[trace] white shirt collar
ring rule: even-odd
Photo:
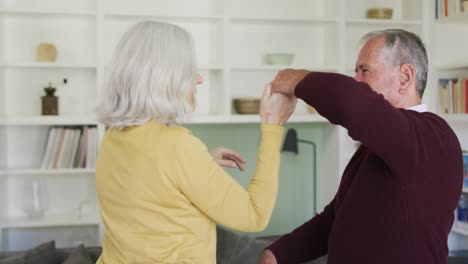
[[[418,104],[420,105],[416,105],[406,109],[408,110],[412,110],[418,112],[426,112],[428,111],[427,106],[426,104]]]

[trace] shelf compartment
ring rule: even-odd
[[[65,64],[71,62],[90,62],[95,61],[96,55],[96,30],[95,19],[90,20],[66,16],[66,18],[56,17],[50,17],[46,19],[39,19],[30,16],[22,17],[7,16],[3,18],[4,32],[4,62],[31,62],[36,60],[36,52],[38,44],[46,42],[54,44],[57,50],[57,58],[55,63],[60,64]]]
[[[5,142],[2,146],[6,153],[8,153],[1,165],[1,169],[7,176],[14,175],[21,175],[25,176],[32,175],[42,175],[46,176],[51,175],[62,175],[66,174],[73,175],[89,175],[95,171],[91,168],[72,168],[50,169],[44,169],[40,166],[42,165],[51,126],[41,126],[33,125],[26,128],[23,126],[5,126],[3,130],[5,130]],[[75,125],[69,126],[65,126],[71,128],[82,127]],[[59,153],[53,152],[53,157],[59,155]]]
[[[229,16],[236,17],[242,17],[246,16],[251,17],[281,17],[290,19],[301,18],[316,18],[325,19],[338,17],[338,1],[334,0],[296,0],[293,5],[287,1],[279,0],[258,0],[254,1],[244,0],[239,0],[237,1],[227,1],[227,5],[226,10],[229,12]]]
[[[403,0],[379,0],[377,4],[376,1],[360,0],[354,0],[352,1],[345,1],[345,7],[347,18],[352,19],[365,19],[367,10],[370,8],[382,7],[383,8],[392,8],[393,12],[392,19],[399,20],[423,20],[423,11],[427,9],[424,8],[424,1],[420,0],[411,1]]]
[[[84,175],[80,176],[76,175],[66,177],[63,175],[33,175],[18,177],[3,177],[4,187],[4,196],[8,198],[4,201],[3,214],[5,221],[1,221],[1,223],[7,222],[11,219],[23,220],[25,223],[20,226],[36,226],[40,225],[47,226],[50,222],[57,221],[67,225],[70,221],[79,224],[83,221],[89,219],[91,215],[93,223],[98,222],[99,209],[98,208],[97,195],[95,192],[95,178]],[[25,183],[34,178],[40,178],[44,185],[45,195],[44,203],[46,207],[45,216],[37,221],[29,220],[26,216],[23,203],[24,197],[23,192],[25,189]],[[13,224],[7,224],[11,228]]]
[[[468,187],[463,187],[462,192],[463,193],[468,194]]]
[[[234,24],[230,27],[232,32],[228,41],[228,46],[236,47],[231,49],[230,60],[233,65],[264,65],[265,55],[271,53],[290,53],[294,55],[292,65],[338,65],[338,29],[336,24],[280,24],[276,25],[268,24],[252,24],[248,26],[241,24]]]
[[[48,119],[52,122],[60,120],[66,120],[65,116],[81,116],[88,117],[94,115],[93,111],[96,106],[97,101],[96,78],[96,73],[95,69],[64,69],[48,68],[44,69],[30,68],[5,68],[4,72],[5,80],[5,87],[4,96],[9,99],[4,102],[4,117],[20,117],[17,122],[22,123],[22,119],[29,120],[21,117],[32,117],[41,115],[41,97],[45,95],[44,88],[50,83],[57,88],[55,95],[59,97],[59,116],[53,117],[42,117],[31,121],[47,122]],[[16,122],[15,118],[5,118],[6,122]],[[62,80],[67,79],[66,85]]]
[[[223,65],[223,48],[224,32],[222,23],[211,23],[206,21],[202,21],[199,23],[192,23],[184,21],[169,21],[183,28],[189,32],[192,36],[196,52],[197,62],[201,65]],[[104,33],[103,42],[106,49],[102,51],[105,64],[109,64],[113,53],[118,43],[125,32],[136,23],[141,21],[140,17],[135,19],[117,20],[110,20],[108,19],[104,21]]]

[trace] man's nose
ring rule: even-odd
[[[362,80],[362,76],[359,72],[358,70],[355,74],[354,79],[359,82],[363,81]]]

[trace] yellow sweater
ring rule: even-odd
[[[278,126],[261,124],[261,140],[255,174],[246,190],[240,185],[216,163],[203,143],[184,127],[170,127],[153,122],[149,122],[143,125],[127,128],[120,132],[108,131],[103,138],[97,162],[97,189],[101,212],[105,225],[103,247],[103,252],[97,264],[143,263],[199,263],[203,264],[216,263],[216,222],[240,231],[261,231],[267,226],[276,200],[280,159],[280,146],[284,128]]]

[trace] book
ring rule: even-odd
[[[76,128],[75,131],[76,135],[74,143],[73,141],[72,155],[70,159],[68,164],[68,168],[75,168],[75,162],[78,152],[79,147],[79,143],[81,139],[82,130],[80,128]]]
[[[56,130],[56,134],[55,139],[53,145],[51,156],[47,163],[47,169],[55,168],[54,167],[54,165],[57,159],[58,159],[58,155],[60,148],[61,141],[63,140],[64,132],[64,128],[62,127],[57,127]]]
[[[49,162],[53,153],[54,144],[56,135],[57,134],[57,130],[55,127],[51,127],[50,126],[49,131],[42,158],[40,168],[42,169],[46,169]]]
[[[62,166],[68,142],[70,135],[70,129],[66,128],[64,128],[63,138],[62,139],[60,143],[60,147],[58,153],[57,158],[54,164],[54,167],[52,168],[62,168]]]
[[[449,94],[449,80],[447,79],[439,79],[439,112],[443,114],[448,114],[449,112],[449,102],[448,102],[450,99]]]

